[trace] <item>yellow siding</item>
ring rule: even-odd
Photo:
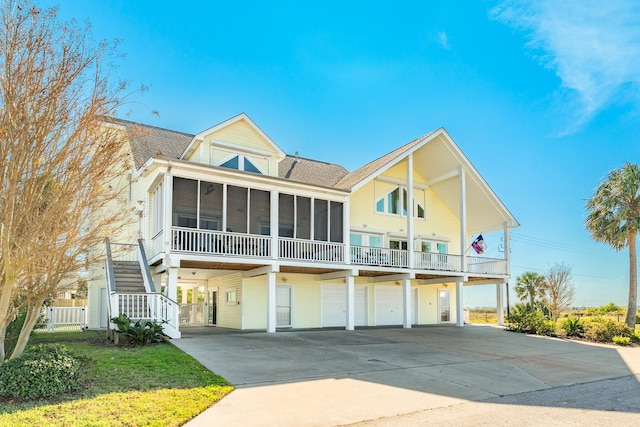
[[[316,280],[314,275],[300,275],[286,274],[287,282],[282,284],[293,285],[293,328],[312,328],[321,326],[321,282]]]
[[[455,300],[456,296],[455,283],[449,283],[445,289],[444,284],[424,285],[419,286],[419,305],[420,309],[419,320],[418,318],[420,324],[438,324],[440,319],[439,316],[439,303],[438,290],[449,290],[451,294],[451,304],[450,308],[451,318],[451,323],[456,323],[456,311]]]
[[[355,192],[350,199],[350,226],[361,231],[364,227],[373,233],[381,231],[385,233],[389,232],[399,234],[406,233],[407,227],[406,217],[377,213],[374,209],[376,200],[395,187],[395,184],[373,180]],[[420,219],[414,219],[414,235],[419,235],[426,239],[434,235],[441,238],[447,238],[449,246],[448,253],[460,253],[459,236],[459,221],[456,215],[448,209],[439,197],[432,190],[426,189],[426,220]],[[387,247],[387,239],[383,244]]]
[[[243,308],[243,329],[253,330],[254,329],[266,330],[267,324],[267,280],[265,275],[244,279],[243,284],[243,299],[244,303]]]
[[[212,139],[228,143],[232,143],[241,146],[249,148],[269,151],[275,154],[273,147],[259,134],[243,120],[240,120],[213,133],[205,136],[205,140],[210,140]]]
[[[234,273],[224,276],[218,277],[209,281],[209,285],[217,286],[218,290],[219,300],[217,312],[217,325],[221,327],[240,329],[242,328],[242,307],[243,303],[242,280],[242,273]],[[226,291],[236,289],[237,303],[232,305],[226,303]]]

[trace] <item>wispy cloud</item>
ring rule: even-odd
[[[624,102],[640,103],[640,12],[640,8],[635,0],[509,0],[503,2],[491,11],[491,16],[526,34],[528,44],[542,65],[553,70],[561,80],[565,91],[563,101],[572,111],[564,133],[572,133],[578,130],[608,105]]]
[[[443,49],[448,50],[450,49],[450,45],[449,40],[447,35],[444,31],[440,31],[442,32],[437,33],[436,38],[437,42]]]

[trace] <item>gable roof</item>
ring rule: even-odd
[[[288,155],[278,163],[278,177],[308,184],[326,187],[335,187],[339,180],[348,174],[348,170],[339,165]]]
[[[439,129],[414,140],[371,162],[354,171],[343,177],[340,181],[335,184],[336,188],[351,190],[354,186],[379,174],[386,166],[390,166],[394,164],[394,161],[404,159],[402,155],[443,128]]]
[[[236,122],[243,121],[262,138],[273,148],[279,158],[285,157],[285,152],[270,138],[250,119],[246,113],[241,113],[241,114],[226,120],[195,135],[194,135],[192,140],[181,154],[180,158],[186,158],[188,153],[195,148],[198,142],[203,140],[205,136],[236,123]]]

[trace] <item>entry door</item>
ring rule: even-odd
[[[208,320],[209,324],[214,325],[218,324],[217,323],[217,298],[218,292],[216,291],[210,291],[209,302],[209,307]]]
[[[439,290],[439,305],[440,323],[444,323],[451,322],[451,317],[450,313],[451,305],[451,292],[448,290]]]
[[[277,327],[292,327],[292,286],[276,286],[276,323]]]

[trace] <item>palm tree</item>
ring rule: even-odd
[[[515,287],[516,294],[520,300],[523,300],[528,297],[530,306],[533,309],[536,297],[544,297],[546,283],[545,277],[534,272],[526,272],[516,278],[517,281]]]
[[[623,166],[610,172],[596,189],[592,198],[587,201],[585,206],[589,212],[584,224],[594,240],[608,244],[618,251],[626,247],[629,247],[629,292],[626,323],[630,328],[635,328],[637,301],[637,276],[636,243],[637,235],[640,228],[640,168],[637,164],[627,163]]]

